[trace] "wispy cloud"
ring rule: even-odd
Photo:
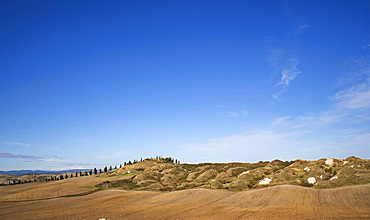
[[[308,25],[306,24],[299,26],[299,28],[297,29],[301,30],[305,29],[311,26]]]
[[[29,155],[17,155],[5,152],[0,152],[0,158],[16,158],[31,159],[42,159],[42,157],[33,156]]]
[[[367,149],[370,138],[370,133],[358,131],[357,132],[341,130],[340,129],[327,133],[302,129],[274,129],[270,127],[266,127],[266,129],[257,129],[242,133],[215,139],[211,139],[204,143],[193,144],[184,146],[181,153],[192,155],[195,161],[214,162],[246,161],[250,162],[262,160],[272,160],[277,158],[285,160],[301,158],[302,159],[317,159],[327,157],[345,158],[352,155],[357,155],[365,158],[369,156]],[[210,154],[212,155],[213,161],[208,160]]]
[[[239,115],[237,113],[233,112],[229,112],[228,115],[230,117],[238,117]]]
[[[310,27],[310,25],[304,24],[302,25],[300,25],[294,33],[296,34],[300,34],[301,33],[306,29]]]
[[[184,146],[183,153],[187,153],[192,152],[194,156],[195,160],[201,161],[205,158],[209,158],[208,154],[212,154],[214,160],[219,162],[242,161],[247,161],[270,160],[280,157],[281,158],[286,156],[287,149],[297,146],[298,138],[306,131],[280,132],[273,130],[262,130],[256,129],[250,131],[221,138],[208,140],[206,143],[200,144],[193,144]]]
[[[56,156],[52,156],[47,158],[42,159],[43,161],[48,162],[59,162],[64,161],[64,159],[60,157]]]
[[[369,109],[370,107],[370,87],[368,83],[364,83],[357,85],[350,88],[349,89],[341,90],[334,95],[333,100],[337,101],[338,106],[342,108],[351,109]]]
[[[291,118],[290,116],[285,116],[283,117],[279,117],[273,120],[274,121],[270,124],[273,126],[275,126],[281,124],[285,121]]]
[[[274,86],[280,88],[280,90],[272,95],[272,96],[274,99],[278,99],[280,95],[282,95],[287,89],[287,88],[290,84],[301,72],[297,67],[298,63],[299,65],[299,60],[295,58],[288,59],[286,67],[283,69],[281,73],[282,75],[280,81]]]
[[[269,62],[271,65],[276,66],[281,62],[284,52],[284,50],[280,48],[273,48],[268,50],[267,58]]]
[[[294,79],[302,72],[298,70],[297,65],[299,64],[299,60],[294,58],[288,60],[288,63],[286,68],[282,70],[282,76],[280,80],[276,85],[277,86],[281,86],[279,85],[285,86],[289,86],[290,82],[294,80]]]
[[[241,110],[237,112],[229,112],[228,115],[230,117],[239,117],[248,115],[248,111],[244,109]]]
[[[0,152],[0,158],[4,158],[23,159],[29,159],[24,162],[47,162],[51,163],[56,162],[61,162],[66,161],[62,158],[57,156],[43,157],[36,156],[30,155],[26,155],[14,154],[6,152]]]
[[[25,146],[29,146],[32,144],[18,142],[10,141],[9,142],[5,142],[6,144],[11,145],[16,145]]]

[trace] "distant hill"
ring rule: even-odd
[[[70,170],[53,171],[39,170],[18,170],[4,171],[0,171],[0,175],[18,176],[29,174],[55,174],[72,173],[82,171],[88,170],[86,169],[72,169]]]

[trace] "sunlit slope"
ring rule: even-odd
[[[158,192],[111,190],[106,190],[84,196],[35,201],[35,202],[0,203],[0,212],[2,219],[97,219],[101,218],[112,219],[231,219],[370,219],[370,185],[365,185],[321,190],[288,185],[280,185],[267,188],[240,192],[233,192],[221,190],[201,189],[192,189],[162,193]]]
[[[316,161],[306,161],[302,160],[288,161],[283,161],[275,160],[271,162],[266,161],[252,164],[248,163],[203,164],[177,164],[153,160],[131,164],[104,174],[101,176],[112,177],[122,175],[127,175],[132,177],[123,181],[116,181],[108,180],[99,187],[111,188],[134,189],[145,190],[168,191],[202,187],[217,189],[225,189],[234,191],[255,189],[262,187],[285,184],[296,185],[318,188],[331,188],[370,183],[370,161],[354,157],[350,157],[346,159],[323,159]]]
[[[269,162],[261,162],[253,164],[245,163],[201,164],[179,164],[157,160],[149,160],[133,164],[127,165],[122,168],[116,169],[109,172],[96,175],[78,177],[55,181],[10,185],[0,187],[0,202],[23,201],[47,199],[69,196],[81,196],[101,190],[110,189],[116,189],[150,191],[172,191],[197,188],[201,187],[215,189],[223,189],[231,191],[243,191],[257,189],[270,186],[288,184],[316,188],[333,188],[347,186],[366,184],[370,183],[370,179],[369,160],[360,159],[360,158],[351,157],[344,160],[328,160],[324,159],[316,161],[308,161],[298,160],[287,162],[276,160]],[[311,184],[308,180],[315,180]]]

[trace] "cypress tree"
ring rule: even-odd
[[[95,167],[94,169],[94,173],[96,176],[97,172],[97,169]]]
[[[107,172],[107,166],[105,166],[104,169],[104,173]]]
[[[110,166],[109,171],[112,171],[112,166]]]

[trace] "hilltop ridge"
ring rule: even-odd
[[[159,159],[146,160],[132,164],[104,173],[97,175],[103,178],[107,178],[107,180],[97,186],[105,188],[114,188],[157,191],[169,191],[202,187],[217,189],[238,190],[236,191],[255,189],[270,186],[287,184],[318,188],[330,188],[362,184],[366,184],[370,182],[370,160],[353,157],[349,157],[345,159],[322,159],[315,161],[307,161],[299,159],[292,161],[282,161],[278,160],[270,161],[261,161],[257,163],[212,163],[190,164],[179,164]],[[109,177],[125,176],[125,179],[110,181]]]

